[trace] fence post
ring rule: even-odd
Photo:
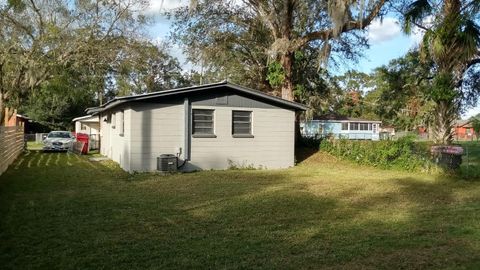
[[[466,145],[465,148],[466,148],[467,164],[467,174],[468,178],[470,176],[469,171],[469,156],[468,145]]]

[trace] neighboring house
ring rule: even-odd
[[[157,158],[163,154],[173,154],[179,158],[179,170],[187,171],[211,169],[226,169],[233,166],[239,167],[286,168],[294,165],[294,133],[295,111],[305,111],[305,106],[254,90],[228,83],[224,82],[157,92],[134,96],[118,97],[99,107],[87,109],[87,113],[100,116],[101,145],[100,152],[118,163],[125,171],[157,171]]]
[[[311,120],[305,121],[300,125],[302,135],[306,137],[321,137],[332,136],[336,138],[363,140],[379,140],[379,128],[381,124],[381,121],[369,120],[353,118],[335,115],[325,115],[323,116],[315,117]]]
[[[379,129],[379,133],[380,139],[389,139],[395,136],[395,128],[392,126],[381,126]]]
[[[456,120],[454,124],[454,138],[457,140],[472,140],[476,138],[475,134],[471,120]]]
[[[81,133],[89,135],[89,149],[91,150],[99,148],[100,140],[100,125],[99,116],[86,115],[81,117],[74,118],[72,121],[75,125],[75,133]]]
[[[73,119],[72,122],[74,122],[75,126],[75,133],[83,133],[89,135],[89,136],[94,135],[98,135],[100,130],[100,124],[98,114],[97,116],[87,115],[86,116],[78,117]]]
[[[4,123],[5,126],[14,126],[23,127],[25,128],[29,121],[29,118],[25,116],[18,114],[16,109],[5,108]]]

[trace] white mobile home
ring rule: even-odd
[[[324,115],[315,117],[311,120],[305,121],[301,123],[301,135],[307,137],[321,137],[332,136],[338,139],[340,138],[354,140],[372,140],[376,141],[380,139],[380,131],[381,121],[353,118],[331,114],[329,115]]]
[[[102,106],[87,109],[87,113],[100,116],[101,153],[119,163],[121,167],[127,171],[154,171],[158,169],[158,159],[161,155],[170,154],[178,158],[178,169],[185,171],[212,169],[226,169],[232,166],[243,167],[286,168],[294,165],[294,133],[295,112],[305,110],[303,105],[271,96],[261,92],[225,82],[163,91],[140,95],[115,98]]]

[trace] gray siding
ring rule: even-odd
[[[294,165],[294,131],[295,111],[280,108],[244,97],[228,94],[225,99],[216,95],[202,98],[192,98],[190,109],[210,109],[215,110],[214,125],[216,138],[199,138],[188,136],[190,144],[190,161],[182,169],[187,171],[211,169],[226,169],[231,166],[275,169],[276,168],[286,168]],[[168,104],[152,102],[140,102],[130,103],[129,108],[125,110],[125,136],[119,136],[117,128],[113,129],[111,124],[103,121],[107,114],[102,115],[101,122],[102,136],[101,153],[119,163],[122,168],[128,171],[156,171],[157,156],[164,154],[175,154],[183,159],[185,148],[185,107],[182,99],[170,100]],[[252,110],[252,128],[253,138],[233,138],[232,133],[232,110]],[[118,122],[120,117],[115,117]]]
[[[229,107],[250,108],[267,108],[274,109],[279,107],[257,100],[249,98],[232,93],[210,93],[200,96],[192,97],[191,102],[193,106],[216,106],[214,107],[221,106]]]
[[[174,104],[139,103],[132,107],[132,122],[131,155],[132,159],[131,168],[132,171],[155,171],[157,158],[161,154],[177,154],[181,147],[183,152],[184,138],[184,107],[182,103]]]
[[[193,105],[192,109],[214,109],[214,126],[216,138],[197,138],[193,137],[191,140],[191,162],[189,162],[190,169],[200,168],[201,169],[226,169],[232,165],[239,167],[244,167],[251,166],[257,168],[286,168],[294,165],[294,130],[295,112],[283,109],[249,108],[252,112],[252,130],[253,138],[234,138],[232,135],[232,110],[247,110],[242,107],[227,107],[197,106]]]
[[[100,116],[100,123],[101,127],[100,130],[101,142],[100,153],[119,163],[120,167],[127,171],[131,171],[131,152],[130,148],[131,134],[131,116],[132,112],[130,108],[118,108],[118,109],[107,112]],[[121,120],[120,113],[122,109],[124,110],[124,131],[122,136],[119,127],[121,126],[120,122]],[[108,122],[103,120],[110,115],[114,115],[115,113],[116,117],[110,117],[112,121]],[[116,123],[112,123],[114,119]]]

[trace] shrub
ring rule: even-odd
[[[386,169],[391,168],[396,168],[411,171],[420,170],[429,171],[436,166],[430,160],[428,151],[425,151],[423,147],[417,147],[411,136],[407,136],[394,141],[390,140],[382,141],[362,141],[346,140],[342,139],[338,140],[323,140],[320,144],[320,149],[329,153],[335,156],[350,160],[360,164],[368,165]]]

